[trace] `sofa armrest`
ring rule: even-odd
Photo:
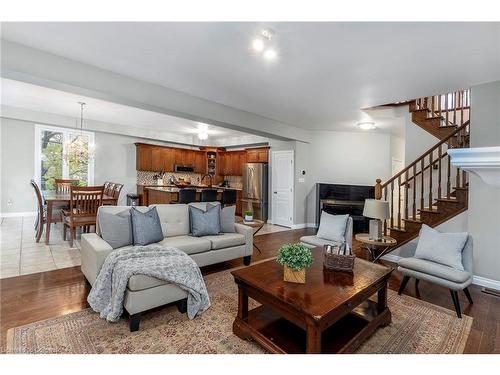
[[[248,256],[253,254],[253,238],[254,230],[252,227],[238,223],[235,223],[235,228],[236,232],[241,234],[245,236],[245,256]]]
[[[87,234],[82,234],[81,239],[81,269],[90,284],[93,285],[102,266],[106,258],[114,249],[105,241],[95,233],[89,233]]]

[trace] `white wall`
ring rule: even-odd
[[[475,275],[486,278],[500,281],[500,189],[487,185],[479,178],[470,174],[469,190],[468,229],[474,240],[474,259]],[[500,81],[471,87],[471,147],[477,147],[500,146]]]

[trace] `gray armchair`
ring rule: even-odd
[[[418,290],[418,281],[421,279],[443,286],[449,289],[454,305],[458,317],[461,318],[461,312],[458,295],[458,291],[463,290],[470,304],[474,303],[467,288],[472,283],[473,275],[473,238],[469,235],[462,251],[462,262],[464,271],[430,261],[413,257],[401,259],[398,263],[398,269],[404,276],[398,292],[400,296],[405,289],[410,277],[415,277],[416,290]]]
[[[319,247],[329,244],[336,244],[329,240],[318,237],[315,235],[311,235],[309,236],[302,236],[300,239],[301,243],[310,248]],[[344,235],[346,243],[352,250],[353,230],[353,221],[352,217],[349,217],[346,225],[346,229]]]

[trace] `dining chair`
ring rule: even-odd
[[[123,186],[123,184],[115,183],[112,190],[109,195],[116,199],[114,205],[117,205],[121,190],[122,190]]]
[[[69,194],[71,186],[78,185],[79,181],[80,180],[70,179],[55,179],[56,191],[58,193],[65,194]]]
[[[81,227],[82,231],[89,232],[90,226],[94,226],[95,229],[98,208],[102,205],[102,199],[104,191],[104,186],[90,186],[86,187],[72,186],[70,192],[70,211],[62,210],[63,224],[63,239],[66,240],[67,226],[70,230],[70,246],[73,247],[73,241],[76,237],[76,228]]]
[[[35,226],[34,224],[36,242],[39,242],[43,232],[44,225],[47,221],[47,211],[46,206],[43,201],[42,193],[37,183],[32,179],[30,183],[34,190],[37,202],[36,201],[37,207],[37,212],[35,220]],[[60,222],[62,221],[60,213],[57,211],[52,212],[52,222]]]
[[[109,195],[109,191],[111,190],[109,190],[111,182],[107,181],[104,184],[104,194]]]
[[[217,190],[213,189],[203,189],[201,193],[201,202],[213,202],[217,200]]]

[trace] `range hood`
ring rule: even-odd
[[[479,176],[486,184],[500,188],[500,146],[495,147],[484,147],[474,148],[450,149],[447,151],[450,156],[452,165],[456,167]]]

